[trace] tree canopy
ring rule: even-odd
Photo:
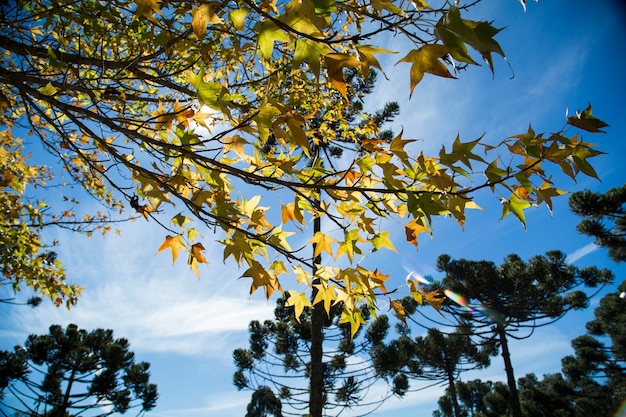
[[[115,217],[127,204],[139,215],[162,226],[166,235],[157,251],[171,250],[173,262],[184,252],[191,270],[199,274],[199,265],[206,263],[203,241],[210,232],[222,244],[224,260],[232,258],[243,270],[242,276],[251,280],[250,293],[262,289],[268,297],[283,290],[287,275],[297,277],[288,287],[304,295],[311,287],[314,258],[301,250],[312,242],[333,261],[316,270],[317,289],[327,311],[334,302],[344,306],[342,320],[351,324],[354,332],[363,322],[358,305],[388,298],[396,308],[401,306],[385,286],[385,272],[356,265],[357,256],[381,249],[395,250],[384,219],[394,218],[403,226],[407,241],[418,247],[418,235],[431,232],[433,216],[449,215],[463,227],[467,209],[479,207],[473,199],[476,191],[490,188],[503,207],[502,217],[512,214],[525,224],[524,210],[540,203],[552,208],[552,198],[563,193],[554,182],[548,165],[574,178],[580,173],[597,178],[589,159],[600,153],[578,133],[567,133],[565,128],[542,134],[531,129],[488,144],[483,137],[463,141],[460,136],[434,156],[416,151],[414,140],[400,133],[390,141],[382,139],[376,123],[352,124],[343,111],[351,96],[344,70],[356,69],[366,78],[374,68],[384,74],[391,54],[400,54],[391,61],[407,68],[410,96],[425,75],[455,79],[458,67],[471,67],[482,59],[493,72],[495,55],[506,56],[495,37],[502,30],[489,21],[466,19],[467,10],[476,2],[465,4],[420,1],[246,0],[237,1],[71,0],[17,1],[0,3],[0,113],[4,148],[29,136],[28,146],[37,141],[54,157],[67,181],[81,186],[105,206],[104,212],[90,214],[92,220]],[[339,132],[343,139],[358,139],[358,149],[335,166],[312,154],[311,144],[336,144]],[[8,233],[37,234],[38,223],[28,220],[28,208],[2,224]],[[596,132],[605,126],[588,107],[566,121],[584,131]],[[331,226],[303,243],[297,235],[313,219],[322,219]],[[59,225],[77,214],[54,206],[53,220]],[[423,297],[419,287],[408,285],[408,290],[424,302],[441,302],[437,297]],[[55,300],[73,300],[69,288],[56,289]],[[36,258],[45,247],[40,243],[21,259]],[[384,47],[391,34],[402,37],[393,50]],[[9,186],[5,175],[3,193],[16,193]],[[15,282],[23,277],[9,273],[5,278]],[[41,275],[28,285],[41,286]],[[304,157],[312,162],[298,165]]]
[[[596,244],[607,249],[611,259],[616,262],[626,262],[626,185],[622,186],[613,188],[604,193],[599,193],[586,190],[573,192],[569,199],[569,205],[573,213],[583,218],[576,227],[579,232],[595,238]]]
[[[443,309],[453,313],[465,323],[472,323],[472,335],[489,340],[495,340],[500,347],[505,367],[510,395],[511,414],[515,417],[522,417],[514,372],[507,339],[524,339],[531,336],[535,328],[553,323],[561,318],[570,310],[586,308],[592,295],[586,294],[581,288],[597,288],[612,283],[614,276],[610,270],[593,267],[578,268],[567,263],[565,254],[555,250],[540,256],[535,256],[525,263],[518,255],[510,254],[499,267],[489,261],[454,260],[448,255],[441,255],[437,262],[437,268],[446,273],[442,281],[448,300]]]
[[[2,410],[15,412],[15,415],[37,415],[53,417],[63,417],[71,415],[104,416],[116,413],[126,413],[129,409],[137,408],[142,411],[148,411],[155,407],[158,395],[156,385],[149,382],[149,364],[145,362],[136,363],[127,340],[122,338],[114,339],[112,330],[97,329],[89,332],[71,324],[64,329],[57,325],[50,326],[48,335],[29,335],[23,347],[17,346],[14,352],[0,351],[0,391],[10,393],[0,398]]]

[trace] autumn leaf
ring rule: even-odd
[[[552,214],[552,202],[551,198],[561,195],[566,194],[566,192],[562,190],[554,188],[550,182],[544,181],[540,187],[535,191],[537,198],[537,204],[542,204],[540,203],[545,202],[551,214]]]
[[[336,295],[335,291],[336,287],[333,285],[326,286],[322,284],[317,284],[313,286],[316,290],[315,298],[313,302],[313,306],[317,305],[319,302],[323,302],[324,309],[330,318],[330,309],[331,305],[336,299]]]
[[[233,151],[237,155],[242,158],[245,156],[244,146],[249,143],[241,136],[239,135],[232,136],[223,137],[222,141],[224,145],[224,153],[229,153],[227,152]]]
[[[179,251],[186,248],[182,240],[182,236],[180,235],[170,236],[172,235],[167,235],[165,239],[160,246],[157,251],[157,254],[167,249],[171,249],[172,259],[172,263],[174,264],[178,257]]]
[[[586,109],[583,112],[577,111],[576,115],[567,117],[566,118],[567,123],[580,129],[595,133],[607,133],[600,129],[610,126],[604,122],[596,117],[592,113],[592,107],[590,103],[589,103]]]
[[[427,232],[430,230],[422,224],[421,225],[421,221],[416,220],[412,220],[405,225],[406,240],[417,248],[418,248],[418,234]]]
[[[392,300],[390,303],[390,309],[393,309],[397,317],[405,324],[406,324],[406,312],[400,300]]]
[[[207,260],[202,252],[205,250],[204,246],[199,242],[192,245],[189,253],[188,264],[197,277],[199,278],[200,275],[198,269],[198,264],[201,263],[208,264]]]
[[[215,8],[217,3],[205,3],[196,8],[192,12],[192,19],[191,23],[193,31],[199,39],[203,38],[206,32],[208,24],[218,24],[223,23],[222,19],[215,13]]]
[[[333,252],[331,246],[331,244],[336,242],[336,240],[329,236],[320,232],[316,232],[314,236],[309,240],[309,243],[313,243],[315,249],[314,252],[314,257],[317,257],[323,251],[327,252],[332,258]]]
[[[383,231],[375,235],[371,240],[374,248],[374,251],[378,250],[382,248],[386,248],[391,250],[397,253],[397,251],[390,238],[390,231]]]
[[[447,46],[438,44],[427,44],[416,50],[412,50],[404,57],[398,61],[398,63],[405,62],[411,64],[410,77],[410,98],[412,95],[415,87],[423,78],[425,73],[430,73],[439,76],[449,78],[455,78],[449,71],[445,64],[439,61],[453,50]]]
[[[158,23],[154,16],[154,13],[159,13],[157,14],[162,15],[162,13],[159,6],[160,0],[135,0],[137,8],[135,14],[137,16],[144,17],[153,22]]]
[[[361,61],[352,55],[344,53],[330,53],[324,56],[324,60],[328,77],[332,84],[339,90],[347,101],[347,88],[345,79],[343,69],[349,67],[357,67],[361,65]]]
[[[311,307],[310,301],[306,293],[299,293],[293,290],[286,291],[289,295],[285,303],[285,307],[294,307],[294,315],[297,321],[300,322],[300,317],[305,307]]]
[[[363,319],[361,311],[357,308],[353,309],[348,309],[344,308],[339,320],[339,323],[349,323],[351,330],[351,337],[354,338],[354,336],[360,327],[362,325],[368,323]]]
[[[369,75],[370,67],[373,67],[379,70],[384,76],[384,72],[379,62],[375,56],[375,54],[381,54],[379,53],[389,54],[393,54],[398,53],[393,51],[368,45],[358,45],[357,49],[360,61],[362,62],[361,67],[364,77],[368,77]]]
[[[275,42],[289,42],[289,37],[285,31],[277,27],[275,23],[268,19],[258,22],[255,28],[258,34],[257,40],[261,56],[266,59],[270,59],[273,52]]]

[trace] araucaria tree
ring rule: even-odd
[[[607,249],[611,259],[616,262],[626,262],[626,185],[608,190],[604,193],[592,192],[588,190],[574,192],[569,199],[569,206],[573,213],[583,218],[577,226],[579,232],[595,238],[596,244]]]
[[[88,332],[70,324],[65,329],[57,325],[50,326],[48,335],[30,335],[22,347],[16,347],[15,352],[0,351],[0,389],[4,395],[0,399],[3,416],[16,415],[63,417],[76,415],[87,416],[104,416],[116,413],[124,413],[136,407],[142,412],[151,410],[157,404],[157,386],[149,382],[149,364],[145,362],[136,363],[127,340],[122,338],[114,339],[112,330],[99,329]]]
[[[566,262],[566,257],[561,251],[549,251],[545,255],[535,256],[525,263],[518,255],[509,255],[499,267],[489,261],[452,260],[449,255],[441,255],[438,260],[437,268],[445,273],[442,284],[450,300],[441,308],[473,324],[473,332],[475,336],[494,340],[499,344],[506,371],[512,417],[522,417],[514,372],[508,344],[509,339],[523,339],[531,336],[535,328],[553,323],[563,317],[568,311],[587,307],[590,296],[578,288],[584,287],[593,288],[611,283],[613,279],[613,273],[607,269],[601,270],[594,267],[578,268]]]
[[[343,307],[340,320],[356,331],[363,322],[360,306],[364,303],[373,309],[380,300],[389,300],[394,309],[402,307],[386,284],[387,274],[355,264],[359,256],[380,249],[394,249],[385,218],[393,218],[403,226],[407,241],[417,246],[419,234],[430,232],[433,216],[449,215],[464,226],[466,209],[476,208],[475,191],[490,188],[502,203],[505,216],[511,213],[525,223],[524,209],[541,204],[552,205],[551,198],[563,193],[553,181],[551,166],[574,178],[580,173],[597,177],[589,159],[600,153],[580,135],[559,128],[552,133],[536,133],[532,128],[499,141],[457,138],[437,155],[425,155],[415,148],[415,141],[399,134],[390,141],[383,139],[375,122],[353,127],[343,110],[350,103],[344,70],[354,69],[367,78],[373,68],[385,72],[387,54],[400,53],[398,63],[406,66],[410,96],[425,75],[454,78],[455,65],[471,66],[483,59],[493,72],[493,55],[506,55],[494,37],[502,30],[489,22],[465,18],[470,4],[420,0],[403,2],[373,0],[179,1],[169,0],[22,0],[0,3],[0,124],[9,144],[28,134],[53,156],[63,172],[114,211],[125,201],[140,215],[163,226],[165,237],[158,250],[171,250],[174,262],[183,251],[192,270],[199,274],[199,265],[206,262],[201,233],[215,233],[224,250],[224,259],[233,259],[251,282],[250,292],[262,289],[267,296],[288,289],[307,296],[314,287],[327,313],[334,302]],[[329,164],[313,153],[313,146],[338,144],[337,132],[358,144],[354,154],[344,153],[341,165]],[[595,117],[590,106],[566,120],[570,125],[594,133],[606,125]],[[304,242],[296,236],[310,223],[323,220],[333,227]],[[327,257],[322,268],[316,268],[314,255],[301,249],[314,242]],[[405,38],[394,52],[380,47],[392,35]],[[408,285],[417,298],[421,289]],[[310,157],[311,164],[296,163]]]
[[[297,321],[294,307],[285,306],[284,300],[279,298],[274,313],[276,319],[263,322],[252,321],[249,326],[249,348],[234,350],[233,356],[237,369],[232,380],[238,389],[247,389],[253,391],[248,411],[248,417],[266,415],[253,412],[261,409],[272,415],[305,415],[310,403],[311,346],[312,326],[312,308],[304,306]],[[341,306],[335,305],[325,317],[323,324],[323,388],[322,408],[324,415],[339,414],[348,409],[354,409],[361,413],[366,413],[378,407],[385,400],[393,395],[400,396],[404,393],[389,388],[386,394],[373,398],[370,389],[377,381],[383,383],[383,376],[376,369],[370,360],[369,352],[372,347],[372,338],[362,336],[363,328],[353,336],[349,324],[340,324]],[[369,312],[364,306],[363,313],[366,318]]]

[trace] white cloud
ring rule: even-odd
[[[568,264],[572,264],[576,262],[585,256],[599,249],[599,246],[594,243],[590,243],[578,249],[572,253],[567,256],[566,261]]]
[[[207,249],[208,266],[201,265],[202,278],[198,280],[188,268],[184,259],[179,259],[176,265],[172,267],[169,253],[154,255],[164,232],[157,227],[152,229],[139,223],[125,226],[121,236],[108,236],[104,239],[96,237],[91,239],[75,235],[58,237],[65,245],[59,248],[59,259],[65,261],[68,279],[85,288],[77,306],[70,311],[53,307],[49,301],[34,309],[16,308],[8,310],[15,329],[4,334],[20,344],[29,333],[43,334],[51,324],[75,323],[84,329],[105,328],[113,329],[117,337],[126,337],[134,351],[169,352],[191,355],[223,355],[231,349],[223,350],[233,333],[245,332],[251,320],[271,318],[274,302],[248,297],[248,281],[237,279],[241,274],[232,263],[224,264],[212,241],[203,242]]]

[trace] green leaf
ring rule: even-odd
[[[516,216],[526,229],[526,226],[524,210],[532,206],[530,202],[520,199],[513,192],[508,199],[502,199],[501,202],[503,206],[503,210],[501,219],[503,219],[512,213]]]
[[[58,91],[59,90],[55,87],[49,82],[45,86],[38,89],[38,91],[47,96],[54,96]]]
[[[439,21],[435,27],[435,32],[439,39],[446,45],[452,49],[450,53],[456,60],[473,64],[477,63],[468,54],[465,44],[469,45],[474,49],[480,53],[483,58],[488,64],[492,72],[494,71],[493,64],[492,53],[497,53],[505,59],[505,55],[498,42],[493,39],[502,29],[498,29],[492,26],[490,22],[468,20],[461,18],[460,11],[457,6],[452,6],[449,10]]]
[[[600,129],[610,126],[604,122],[596,117],[592,113],[592,107],[590,103],[589,103],[586,109],[582,112],[578,111],[575,116],[570,116],[566,118],[567,123],[574,126],[586,131],[596,133],[607,133]]]
[[[258,34],[258,45],[262,57],[266,59],[270,59],[273,53],[274,43],[277,42],[289,42],[289,37],[285,31],[277,27],[273,21],[267,19],[260,22],[255,25],[255,30]]]

